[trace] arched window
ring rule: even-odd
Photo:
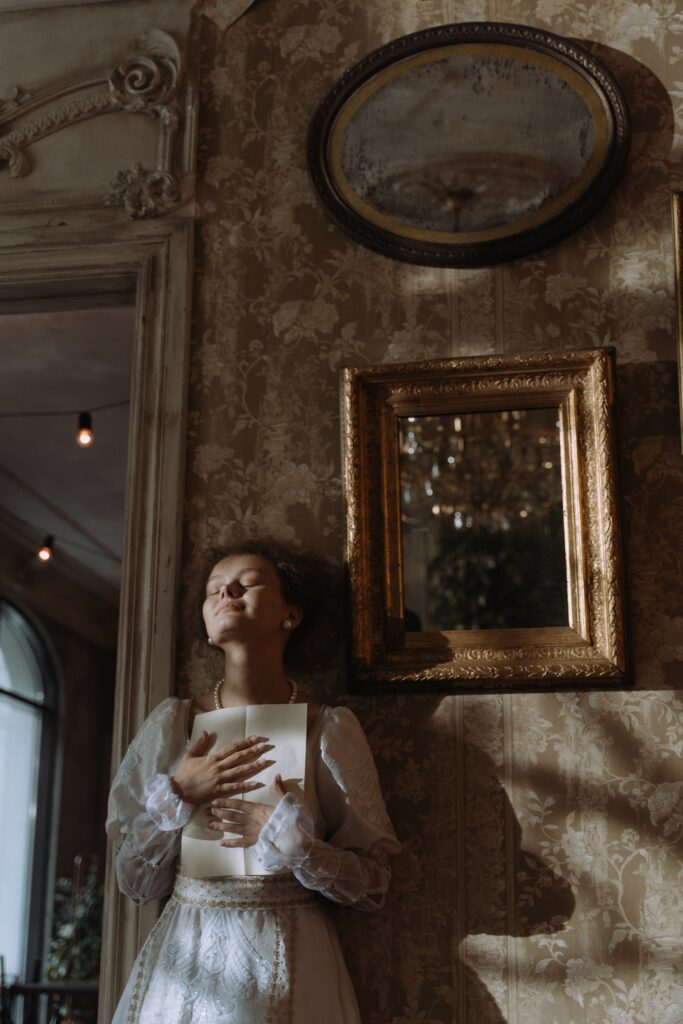
[[[8,977],[30,978],[34,974],[36,962],[42,960],[47,912],[46,902],[49,879],[50,832],[56,749],[56,680],[51,658],[38,632],[15,606],[0,597],[0,950]]]

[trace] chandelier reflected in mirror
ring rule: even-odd
[[[552,680],[622,684],[627,676],[613,423],[615,393],[615,352],[601,349],[460,358],[348,368],[344,371],[344,483],[348,506],[347,551],[352,630],[352,667],[355,684],[371,692],[392,689],[443,690],[548,686]]]
[[[563,516],[562,462],[559,410],[551,407],[469,412],[447,415],[408,416],[399,419],[401,518],[405,597],[405,630],[413,631],[526,628],[569,625],[568,595]]]

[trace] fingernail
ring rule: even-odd
[[[260,782],[252,782],[254,783],[250,783],[251,788],[261,788],[265,785],[264,784]]]

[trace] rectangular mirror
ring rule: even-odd
[[[498,686],[589,680],[623,682],[626,671],[612,420],[614,362],[612,349],[505,358],[487,357],[345,370],[345,474],[348,508],[348,558],[351,586],[354,677],[359,685]]]

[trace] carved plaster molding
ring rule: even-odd
[[[113,3],[117,0],[0,0],[0,14],[5,13],[24,13],[44,9],[59,7],[66,7],[78,5],[100,3]]]
[[[139,52],[116,66],[83,75],[74,75],[31,92],[15,84],[0,100],[0,138],[0,173],[5,165],[12,179],[26,178],[33,168],[29,152],[32,145],[52,134],[92,118],[119,112],[141,114],[156,121],[159,129],[157,164],[147,169],[135,161],[129,169],[119,171],[105,194],[94,193],[73,198],[74,204],[85,199],[88,205],[122,206],[130,219],[142,219],[166,214],[188,198],[192,188],[187,145],[180,161],[176,157],[178,133],[187,119],[181,100],[184,72],[180,50],[171,36],[158,29],[147,34]],[[39,205],[69,205],[69,198],[60,196],[42,200],[0,201],[0,208],[33,208]]]
[[[193,224],[189,217],[170,217],[155,220],[56,227],[49,221],[0,233],[0,283],[22,289],[41,281],[78,281],[135,275],[136,311],[131,402],[131,435],[139,439],[130,452],[128,471],[129,502],[123,578],[119,604],[120,633],[118,647],[112,762],[118,763],[152,707],[172,694],[184,480],[183,465],[189,361],[190,315],[189,288],[192,278]],[[132,906],[117,890],[114,867],[114,847],[110,844],[106,879],[98,1021],[110,1022],[141,944],[156,920],[159,905]]]
[[[145,171],[140,162],[136,162],[129,171],[120,171],[111,186],[111,190],[106,199],[107,205],[123,205],[130,219],[137,219],[162,215],[175,207],[179,200],[178,182],[174,175],[164,170]]]

